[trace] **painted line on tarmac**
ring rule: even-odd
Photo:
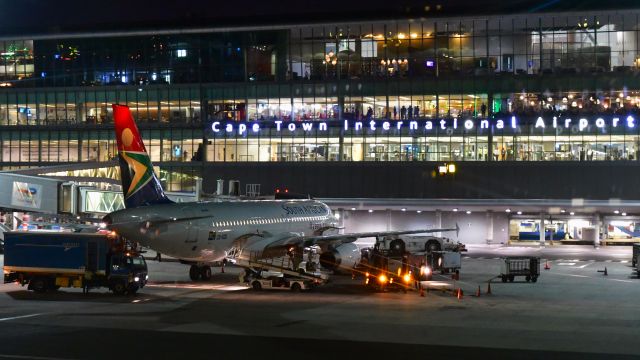
[[[70,360],[70,358],[60,358],[35,356],[25,355],[2,354],[1,355],[0,353],[0,358],[16,359],[37,360]]]
[[[578,266],[575,268],[579,268],[582,269],[594,263],[592,262],[590,262],[584,265]]]
[[[565,276],[575,277],[584,278],[592,278],[594,277],[584,275],[572,274],[554,273],[549,273],[549,274]]]
[[[0,322],[5,321],[9,321],[18,319],[29,318],[44,315],[41,313],[38,313],[34,314],[25,315],[10,317],[4,318],[0,318]]]
[[[615,281],[628,283],[632,283],[636,281],[633,281],[629,280],[615,279],[610,279],[608,280]]]
[[[577,263],[573,262],[561,262],[563,263],[558,263],[555,265],[564,266],[573,266]]]

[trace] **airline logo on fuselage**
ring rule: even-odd
[[[286,215],[326,215],[326,210],[323,206],[319,205],[282,205],[282,208],[286,211]]]

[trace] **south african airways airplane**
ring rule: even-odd
[[[328,205],[316,200],[244,200],[180,203],[174,203],[165,194],[157,177],[137,127],[127,106],[114,104],[113,109],[125,208],[108,214],[104,219],[110,229],[127,238],[191,265],[190,274],[191,279],[209,279],[211,275],[210,264],[227,258],[232,250],[242,249],[242,253],[257,254],[261,258],[282,256],[288,250],[317,245],[321,250],[321,259],[329,259],[326,263],[343,268],[352,268],[360,260],[360,252],[353,242],[359,238],[452,231],[457,229],[422,229],[399,231],[386,231],[337,234],[337,221]]]

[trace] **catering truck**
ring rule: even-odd
[[[16,282],[35,292],[44,292],[57,290],[61,287],[69,287],[82,288],[86,293],[90,288],[107,287],[117,295],[135,293],[146,284],[148,278],[146,262],[142,256],[129,248],[123,239],[111,235],[56,232],[51,233],[7,232],[4,236],[4,283]]]

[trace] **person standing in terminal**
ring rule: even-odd
[[[414,114],[415,118],[419,118],[419,107],[417,104],[414,109]]]
[[[397,108],[395,105],[393,108],[393,119],[396,120],[397,118]]]
[[[410,105],[408,108],[408,119],[412,119],[413,113],[413,107]]]
[[[481,108],[482,119],[483,117],[484,119],[487,109],[487,107],[485,103],[482,103]]]
[[[406,119],[406,115],[407,111],[406,107],[403,105],[401,108],[400,112],[401,114],[401,119]]]

